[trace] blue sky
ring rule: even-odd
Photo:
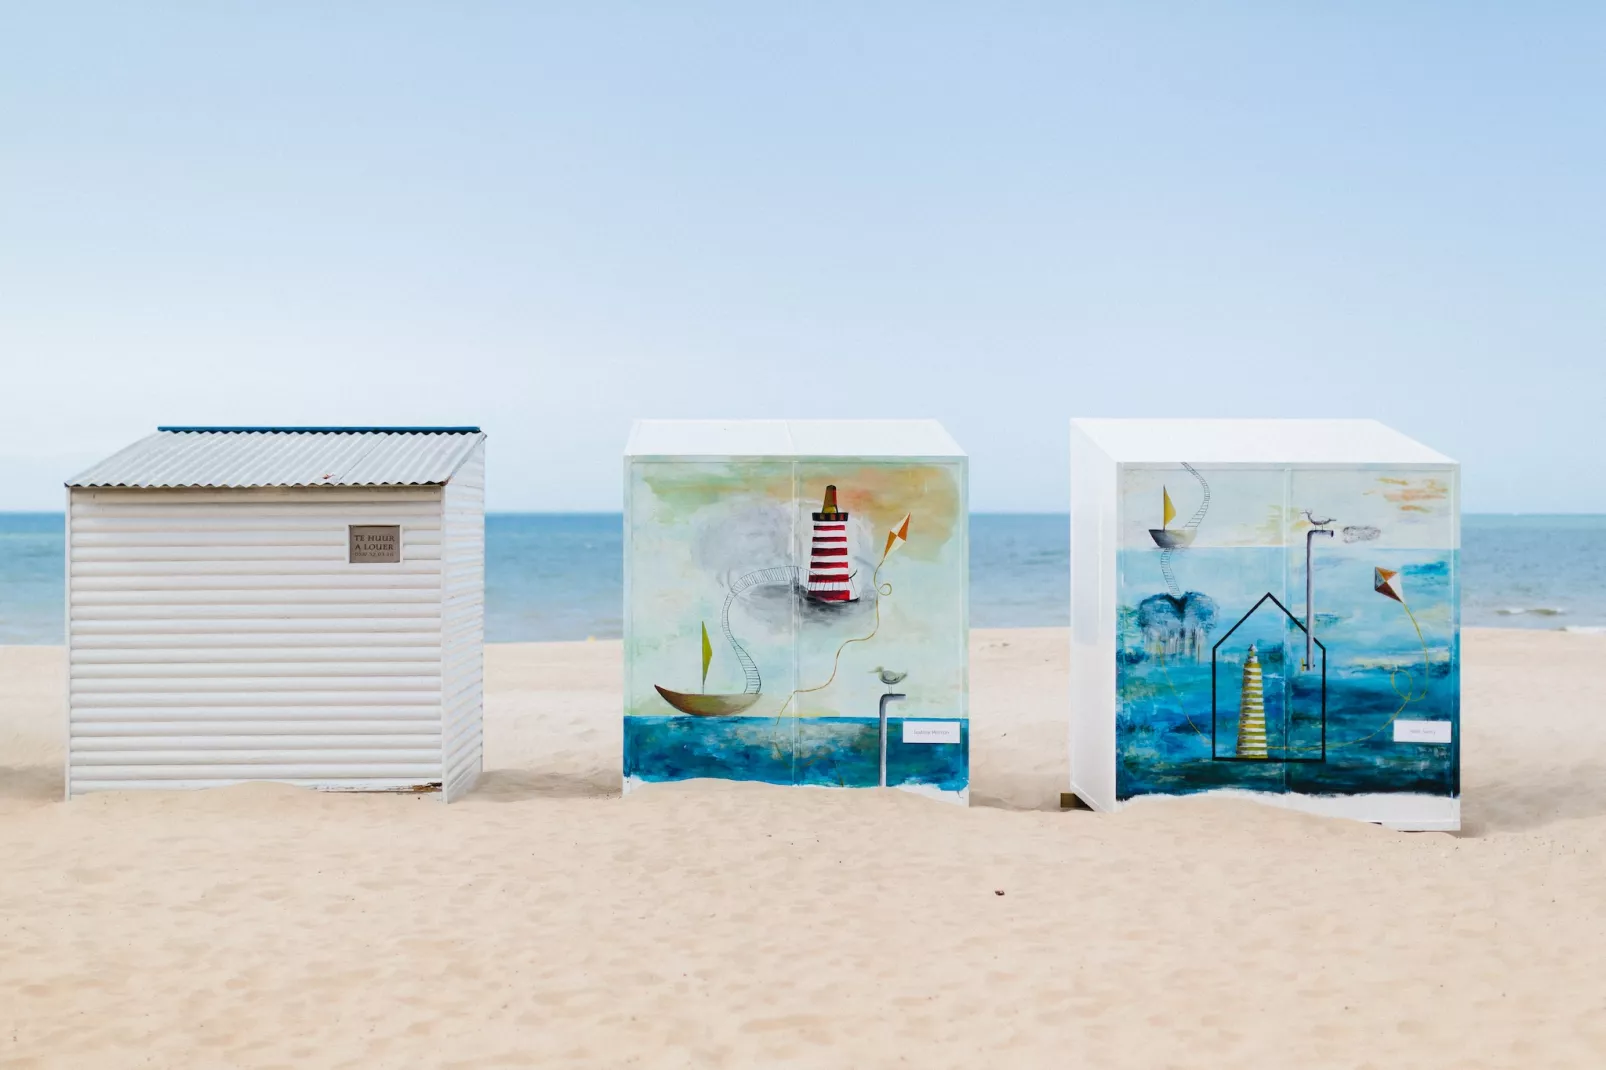
[[[0,435],[0,508],[60,508],[60,478],[161,423],[480,423],[492,433],[492,509],[618,509],[624,433],[634,416],[936,416],[971,453],[974,508],[1063,510],[1069,416],[1375,416],[1462,460],[1469,511],[1606,511],[1606,468],[1598,464],[1606,343],[1606,7],[1562,4],[1144,5],[492,5],[61,5],[12,6],[0,21],[0,358],[7,385]]]

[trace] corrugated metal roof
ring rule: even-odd
[[[66,482],[68,487],[201,488],[421,485],[444,484],[486,435],[477,431],[408,429],[388,430],[303,429],[291,430],[161,430],[139,441]]]
[[[482,429],[477,426],[326,426],[264,425],[239,426],[217,425],[164,425],[157,427],[157,431],[178,432],[225,432],[242,433],[251,432],[274,433],[337,433],[344,434],[367,433],[478,433]]]

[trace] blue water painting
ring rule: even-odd
[[[715,778],[780,784],[840,787],[874,787],[879,785],[879,718],[820,717],[816,718],[627,716],[624,725],[624,771],[627,779],[652,782]],[[959,743],[903,743],[903,718],[887,718],[887,783],[894,787],[922,786],[949,793],[964,792],[968,786],[969,720],[957,718],[923,719],[959,724]]]
[[[1405,794],[1459,796],[1459,561],[1449,488],[1434,474],[1342,472],[1284,474],[1242,470],[1146,472],[1124,490],[1129,519],[1118,554],[1117,707],[1117,797],[1230,789],[1312,795]],[[1209,481],[1210,495],[1200,523],[1168,529]],[[1315,503],[1320,509],[1290,509],[1286,496]],[[1423,732],[1443,732],[1444,742],[1424,741]]]

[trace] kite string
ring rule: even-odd
[[[1390,669],[1390,687],[1402,701],[1383,724],[1373,731],[1356,739],[1334,744],[1327,744],[1326,749],[1331,750],[1364,742],[1376,736],[1395,722],[1408,705],[1423,700],[1429,692],[1431,669],[1430,654],[1421,628],[1408,604],[1401,598],[1400,603],[1407,614],[1418,636],[1421,645],[1424,665],[1424,678],[1421,693],[1415,694],[1415,682],[1409,670],[1402,668]],[[1300,752],[1316,751],[1322,748],[1308,746],[1294,749]],[[1398,683],[1400,675],[1406,678],[1408,686],[1402,691]]]
[[[830,675],[824,683],[813,687],[796,689],[791,692],[776,714],[777,723],[783,717],[797,695],[823,690],[834,682],[839,669],[840,658],[844,650],[850,645],[869,641],[878,633],[880,624],[880,599],[892,595],[893,588],[892,584],[879,581],[879,573],[887,558],[885,552],[872,575],[872,586],[878,596],[874,605],[875,625],[867,635],[846,640],[838,647],[833,658],[833,667]]]

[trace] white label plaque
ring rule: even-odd
[[[961,742],[961,727],[958,721],[904,721],[902,727],[902,743],[907,744],[957,744]]]
[[[1394,724],[1394,742],[1449,744],[1452,740],[1452,724],[1448,721],[1396,720]]]
[[[400,525],[349,525],[348,563],[400,563],[401,557]]]

